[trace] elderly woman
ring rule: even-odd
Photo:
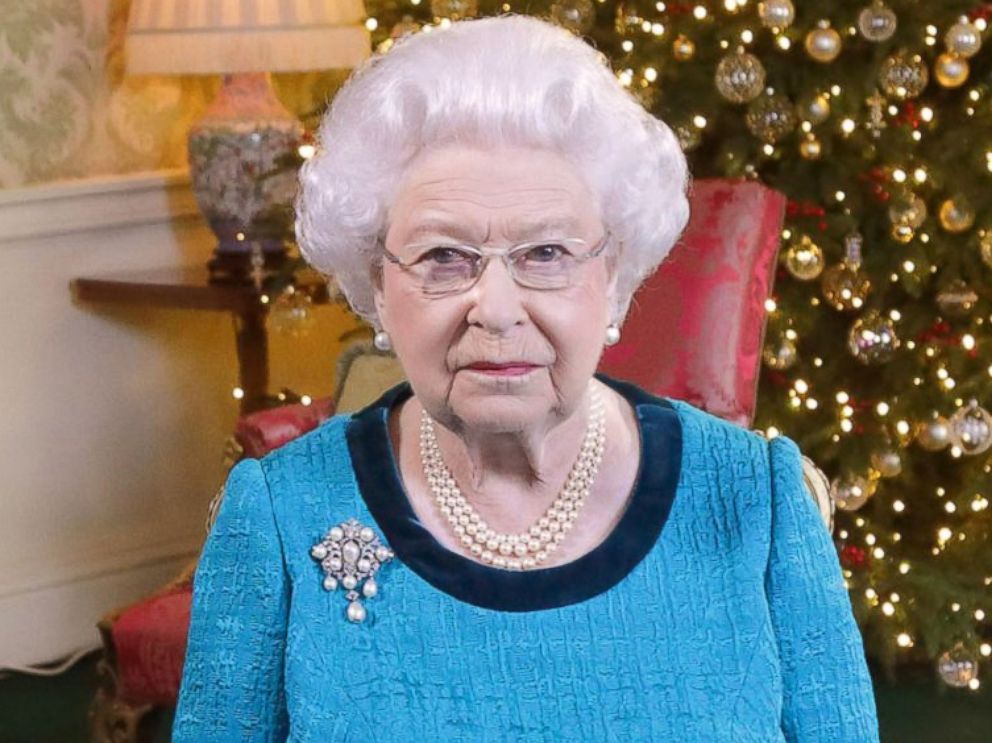
[[[831,540],[803,483],[800,452],[788,437],[766,440],[679,400],[660,397],[594,372],[605,345],[616,342],[634,290],[668,253],[687,220],[687,167],[673,134],[620,87],[601,54],[564,30],[532,18],[512,15],[464,22],[410,38],[363,66],[339,93],[321,126],[322,149],[303,169],[298,224],[301,246],[313,265],[335,277],[354,309],[376,326],[376,346],[394,349],[408,380],[353,416],[340,415],[263,459],[242,461],[231,471],[220,513],[197,571],[187,660],[174,732],[176,743],[220,741],[628,741],[861,743],[878,739],[872,690],[859,635]]]

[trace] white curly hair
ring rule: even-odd
[[[617,306],[611,308],[611,319],[619,324],[626,315],[634,292],[670,252],[688,220],[690,177],[684,155],[670,128],[652,115],[618,82],[605,56],[566,29],[527,15],[506,14],[454,23],[403,38],[384,53],[375,54],[354,71],[334,99],[319,125],[317,153],[301,167],[295,229],[302,254],[316,270],[333,277],[353,309],[369,323],[378,326],[373,298],[375,275],[381,260],[381,245],[388,230],[387,213],[407,165],[423,149],[452,143],[484,147],[537,147],[554,151],[574,163],[598,200],[604,223],[616,242]]]

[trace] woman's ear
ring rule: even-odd
[[[608,305],[611,310],[611,315],[615,312],[619,305],[618,296],[619,272],[619,261],[618,256],[612,249],[606,256],[607,282],[607,295]]]
[[[385,307],[383,283],[382,266],[371,268],[371,274],[373,297],[374,306],[380,329],[384,328],[385,316]]]

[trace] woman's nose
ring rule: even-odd
[[[467,317],[468,323],[479,325],[493,332],[504,332],[514,325],[523,321],[526,316],[523,301],[523,288],[516,283],[504,262],[496,256],[487,262],[479,278],[470,291],[471,306]]]

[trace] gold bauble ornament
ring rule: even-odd
[[[992,445],[992,415],[979,404],[973,397],[968,404],[960,407],[949,419],[952,441],[965,455],[978,455],[987,451]]]
[[[673,55],[676,60],[681,61],[687,61],[692,59],[695,53],[696,47],[694,42],[687,36],[680,34],[673,43]]]
[[[830,495],[838,508],[845,511],[855,511],[861,508],[874,493],[875,488],[871,480],[861,475],[849,473],[843,476],[836,478],[831,482]]]
[[[854,321],[848,334],[848,350],[858,361],[866,365],[876,365],[888,362],[899,348],[901,343],[897,335],[893,321],[876,310],[870,310],[863,316]]]
[[[839,311],[850,311],[860,309],[863,305],[871,289],[871,282],[867,274],[845,261],[828,268],[824,273],[821,286],[821,292],[831,307]]]
[[[907,224],[893,224],[891,230],[891,234],[894,240],[902,244],[906,244],[912,241],[915,236],[915,229],[911,226]]]
[[[897,476],[902,470],[902,461],[900,453],[895,450],[872,451],[871,458],[872,466],[878,471],[881,476],[887,478]]]
[[[830,22],[826,20],[820,20],[815,29],[811,30],[805,37],[804,45],[807,53],[812,59],[821,63],[828,63],[834,61],[841,52],[842,44],[840,34],[834,29],[830,27]]]
[[[973,23],[963,20],[950,28],[945,35],[945,44],[949,52],[968,58],[974,56],[980,49],[982,44],[981,33]]]
[[[804,159],[811,160],[815,160],[819,158],[822,151],[822,147],[820,142],[813,133],[808,133],[800,143],[800,153]]]
[[[824,93],[817,93],[805,97],[801,100],[800,107],[803,117],[815,125],[823,123],[830,116],[831,108],[829,99]]]
[[[478,0],[431,0],[430,7],[433,15],[435,19],[440,19],[447,18],[453,21],[470,18],[478,16],[479,11]]]
[[[967,198],[959,194],[944,201],[940,206],[938,214],[940,225],[947,231],[953,233],[961,233],[971,228],[975,220],[975,212]]]
[[[955,279],[937,293],[936,302],[942,313],[947,316],[956,317],[965,317],[972,311],[979,298],[976,292],[972,289],[962,279]]]
[[[300,338],[308,334],[312,329],[316,322],[313,312],[313,303],[311,298],[307,293],[296,290],[291,287],[284,292],[271,304],[268,319],[271,328],[281,335],[293,338]]]
[[[736,51],[723,57],[718,64],[715,73],[715,84],[718,91],[724,98],[735,103],[744,103],[752,100],[760,94],[764,87],[766,73],[762,64],[758,58],[739,47]]]
[[[938,674],[947,685],[957,688],[966,688],[978,677],[979,663],[978,657],[959,642],[952,649],[945,652],[938,658],[937,665]]]
[[[795,16],[795,9],[791,0],[764,0],[758,3],[757,10],[759,18],[763,26],[770,28],[786,29],[793,23]]]
[[[861,11],[858,17],[858,28],[861,34],[865,39],[877,43],[887,41],[894,33],[897,27],[897,18],[895,13],[880,0],[875,0],[872,4]]]
[[[797,124],[794,104],[785,96],[780,94],[762,95],[749,105],[745,118],[746,126],[752,134],[766,143],[773,144],[779,141],[793,131]]]
[[[965,57],[949,53],[942,53],[934,62],[934,74],[939,84],[946,88],[957,88],[964,84],[968,78],[970,70],[968,61]]]
[[[947,447],[952,441],[951,431],[949,423],[945,417],[933,412],[929,420],[918,423],[916,431],[916,441],[923,448],[929,451],[939,451]]]
[[[840,263],[825,270],[821,284],[821,292],[829,304],[838,311],[859,310],[871,289],[870,279],[862,269],[862,256],[863,236],[856,230],[844,236],[844,257]]]
[[[779,339],[775,345],[766,345],[762,353],[762,357],[765,364],[768,368],[779,371],[786,370],[795,364],[798,355],[796,346],[794,342],[783,335]]]
[[[793,277],[799,280],[808,281],[817,278],[822,272],[824,268],[824,256],[821,248],[807,235],[803,235],[798,241],[793,242],[785,252],[784,261],[787,269]]]
[[[914,193],[902,194],[894,199],[888,210],[889,218],[893,225],[906,225],[914,229],[919,228],[924,222],[927,216],[927,207],[925,201]]]
[[[923,92],[929,80],[928,68],[920,54],[898,53],[886,59],[881,66],[879,73],[879,83],[887,96],[901,100],[905,100],[915,98]]]

